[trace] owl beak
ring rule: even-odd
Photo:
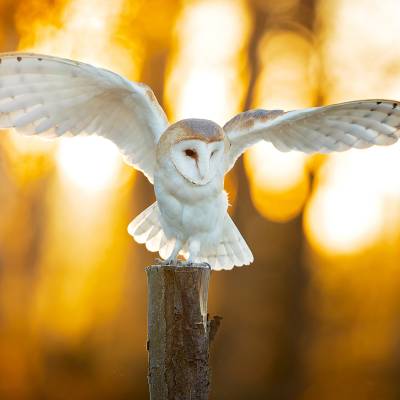
[[[200,179],[200,183],[203,184],[208,183],[208,181],[206,182],[204,181],[208,179],[209,171],[209,162],[207,159],[203,158],[203,160],[199,160],[197,163],[198,174]]]

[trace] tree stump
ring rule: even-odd
[[[208,321],[207,308],[209,277],[211,272],[209,267],[203,265],[195,264],[189,267],[177,266],[164,266],[156,265],[146,268],[148,283],[148,347],[149,357],[148,380],[151,400],[187,400],[204,400],[208,399],[210,384],[209,351],[210,343],[219,324],[220,317],[215,317],[212,321]]]

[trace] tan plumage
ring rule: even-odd
[[[200,140],[209,143],[216,141],[224,141],[226,138],[223,129],[217,124],[211,121],[200,119],[185,119],[187,120],[182,120],[170,125],[167,131],[161,136],[157,146],[157,157],[158,159],[170,151],[171,146],[176,143],[186,140]]]

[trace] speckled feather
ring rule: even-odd
[[[0,55],[0,129],[13,127],[21,133],[38,135],[46,137],[56,137],[64,135],[96,134],[112,141],[119,147],[127,162],[143,172],[152,183],[155,165],[155,150],[158,140],[168,125],[164,112],[158,104],[153,93],[146,85],[133,83],[110,71],[75,61],[42,55],[23,53],[8,53]]]
[[[284,152],[294,150],[310,153],[316,152],[325,153],[336,151],[342,151],[352,148],[365,148],[375,145],[389,145],[394,143],[398,140],[400,123],[400,107],[398,101],[377,99],[354,101],[327,106],[287,112],[276,110],[271,111],[263,110],[250,110],[235,116],[223,127],[231,145],[230,155],[226,161],[227,172],[231,169],[237,159],[247,148],[261,140],[269,141],[279,150]]]

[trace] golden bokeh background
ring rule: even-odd
[[[225,400],[257,399],[302,400],[399,399],[400,390],[400,145],[326,156],[280,153],[266,142],[253,147],[230,173],[225,183],[230,195],[230,212],[256,256],[253,266],[212,274],[209,311],[225,317],[213,347],[212,362],[213,374],[212,399]],[[144,177],[123,164],[115,146],[98,138],[63,139],[55,143],[5,132],[0,135],[0,400],[61,399],[147,399],[146,284],[144,269],[155,258],[127,235],[128,222],[155,200],[152,188]],[[0,51],[25,50],[67,57],[100,65],[150,85],[172,120],[202,116],[223,124],[241,110],[258,107],[289,110],[361,98],[400,98],[400,1],[393,0],[0,0]]]

